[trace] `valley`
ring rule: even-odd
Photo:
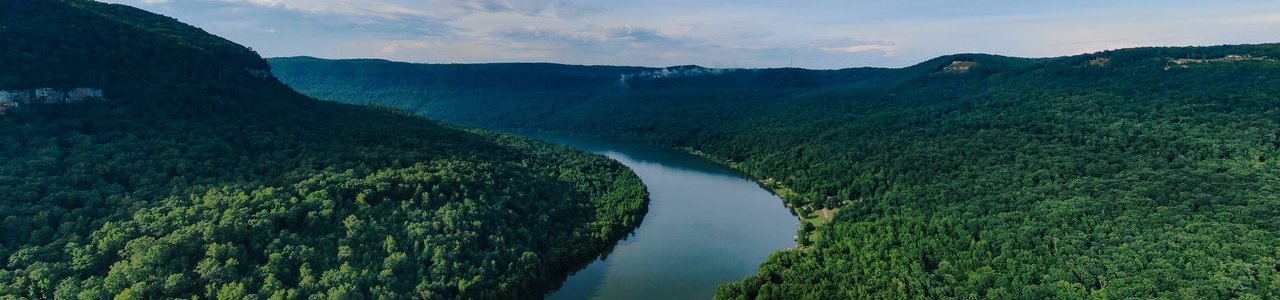
[[[537,130],[638,141],[662,147],[688,149],[767,183],[798,211],[839,211],[824,225],[800,229],[802,250],[777,252],[752,277],[720,287],[717,298],[1009,298],[1166,297],[1221,298],[1278,295],[1272,248],[1280,242],[1275,187],[1280,186],[1279,141],[1280,104],[1275,62],[1265,58],[1280,57],[1280,46],[1264,45],[1119,49],[1073,56],[1031,59],[981,54],[946,55],[901,69],[857,68],[836,70],[766,69],[687,73],[693,76],[627,76],[618,74],[663,74],[662,68],[611,74],[580,72],[600,67],[537,64],[538,71],[518,64],[442,66],[371,60],[354,61],[289,58],[270,59],[276,75],[299,91],[322,99],[396,107],[435,119],[495,129]],[[491,82],[475,70],[485,68],[500,76],[519,74],[533,80]],[[1174,64],[1182,58],[1199,63]]]
[[[0,0],[0,270],[0,299],[1244,299],[1280,299],[1280,44],[1274,44],[1277,3],[1213,3],[1210,15],[1195,1],[1152,6],[1125,4],[1007,2],[995,11],[907,2],[719,3],[644,5],[619,1],[430,1],[380,0],[308,1]],[[1188,41],[1214,46],[1155,46],[1112,49],[1118,45],[1178,45]]]

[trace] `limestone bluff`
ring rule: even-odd
[[[15,109],[25,105],[48,104],[62,104],[92,101],[105,100],[104,94],[101,89],[83,87],[68,89],[42,88],[23,90],[0,90],[0,115],[4,115]]]

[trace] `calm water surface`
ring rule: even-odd
[[[794,236],[799,222],[787,210],[780,199],[753,182],[723,167],[683,152],[624,143],[541,134],[525,134],[531,137],[571,146],[610,157],[631,168],[643,181],[650,193],[651,199],[649,210],[641,225],[632,236],[619,243],[612,253],[592,263],[569,278],[559,290],[548,295],[549,299],[709,299],[720,284],[741,279],[757,273],[758,266],[773,252],[794,246]]]

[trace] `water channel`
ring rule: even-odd
[[[710,299],[720,284],[741,279],[757,273],[758,267],[771,253],[795,246],[794,237],[799,222],[788,211],[780,199],[754,182],[724,167],[684,152],[628,143],[542,134],[525,134],[531,137],[574,147],[607,156],[629,167],[643,180],[651,196],[649,211],[640,227],[610,253],[569,277],[560,289],[547,296],[548,299]]]

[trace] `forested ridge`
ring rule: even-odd
[[[775,253],[757,275],[721,287],[718,297],[781,299],[812,298],[1113,298],[1268,299],[1280,296],[1280,116],[1280,44],[1201,47],[1125,49],[1065,57],[1030,59],[974,54],[949,55],[901,69],[866,68],[825,71],[790,69],[705,71],[696,76],[622,76],[656,71],[651,69],[573,79],[573,89],[538,88],[528,91],[489,89],[485,80],[439,81],[422,74],[448,72],[461,67],[379,61],[348,62],[295,58],[269,59],[283,81],[305,93],[324,99],[341,99],[399,107],[440,120],[505,129],[542,130],[642,140],[659,145],[696,150],[762,180],[799,210],[840,209],[831,224],[805,228],[801,248]],[[491,76],[528,71],[519,65],[507,65]],[[561,65],[558,74],[586,68]],[[399,77],[399,81],[383,83],[374,77]]]
[[[102,88],[105,100],[66,104],[27,104],[0,117],[0,299],[302,299],[513,298],[538,297],[639,225],[648,195],[638,178],[623,166],[604,157],[517,137],[444,125],[396,110],[318,101],[295,92],[270,75],[267,63],[251,50],[172,19],[129,7],[88,1],[0,0],[0,90]]]

